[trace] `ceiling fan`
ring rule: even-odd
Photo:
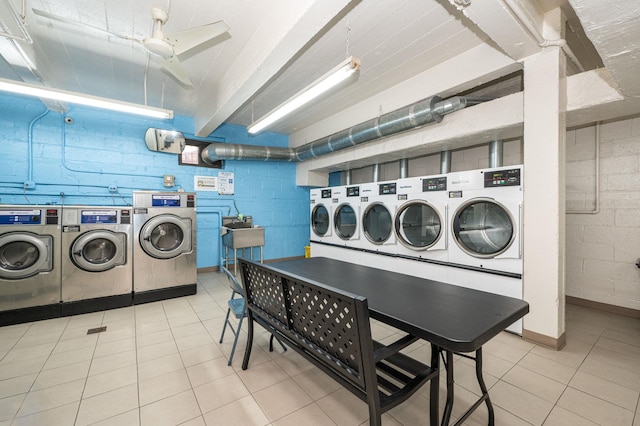
[[[32,9],[35,14],[53,20],[74,25],[80,25],[89,29],[139,44],[150,54],[150,58],[160,65],[179,82],[186,86],[192,87],[192,83],[189,77],[178,60],[178,56],[198,46],[227,32],[230,27],[223,20],[171,34],[164,34],[162,30],[163,25],[167,22],[169,17],[167,12],[159,8],[151,8],[151,14],[153,21],[153,27],[152,36],[142,39],[116,33],[84,23],[36,9]]]

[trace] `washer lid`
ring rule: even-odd
[[[127,236],[123,233],[117,233],[107,230],[93,230],[84,233],[74,240],[70,252],[71,259],[76,266],[81,269],[90,272],[103,272],[115,267],[126,263],[126,256]]]
[[[478,198],[472,199],[461,205],[455,213],[452,225],[453,236],[459,247],[469,255],[479,258],[493,258],[503,253],[510,248],[516,237],[516,227],[514,217],[504,205],[491,198]]]
[[[142,249],[150,256],[160,259],[170,259],[192,250],[191,231],[191,220],[188,218],[181,218],[174,215],[166,214],[162,214],[149,219],[143,226],[140,232],[139,238]]]
[[[0,278],[7,279],[23,279],[37,274],[41,272],[48,272],[53,269],[52,252],[53,237],[49,235],[39,235],[27,232],[11,232],[0,236]]]

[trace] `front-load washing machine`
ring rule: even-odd
[[[396,265],[395,255],[396,249],[396,240],[393,230],[393,217],[396,207],[396,181],[391,182],[368,182],[360,185],[360,218],[362,233],[360,244],[362,251],[361,264],[387,270],[396,271]]]
[[[450,242],[448,251],[450,268],[449,279],[451,283],[521,299],[523,295],[523,245],[523,228],[522,224],[523,208],[523,166],[508,166],[504,167],[451,173],[448,176]],[[522,320],[507,329],[521,334]]]
[[[134,227],[134,265],[133,272],[134,304],[150,302],[170,298],[194,294],[197,290],[196,237],[196,194],[184,192],[133,191]]]
[[[60,316],[60,279],[60,226],[61,208],[53,206],[0,205],[0,326],[58,317]]]
[[[335,207],[333,214],[334,234],[333,242],[344,247],[358,248],[359,244],[357,243],[360,237],[360,231],[358,218],[360,207],[360,189],[359,185],[349,185],[335,188],[332,196]]]
[[[333,232],[333,219],[332,188],[329,187],[325,188],[310,189],[310,255],[313,257],[326,257],[326,253],[332,251],[329,245]]]
[[[332,209],[331,202],[332,188],[319,188],[310,190],[310,242],[328,242],[328,238],[332,235]]]
[[[332,233],[328,238],[328,245],[324,250],[324,256],[332,258],[344,260],[349,262],[358,263],[360,259],[359,238],[360,240],[359,215],[360,192],[359,185],[349,185],[332,187],[331,202],[333,215],[332,217],[333,229]]]
[[[132,304],[133,263],[132,258],[132,211],[131,207],[73,206],[64,206],[62,220],[62,235],[61,239],[62,249],[61,269],[62,277],[62,307],[63,315],[68,315],[91,312],[128,306]]]
[[[448,269],[446,265],[448,260],[447,245],[447,210],[448,204],[447,175],[435,175],[400,179],[398,184],[402,191],[407,193],[404,202],[398,206],[394,221],[394,231],[398,242],[397,249],[398,262],[406,273],[430,278],[439,281],[446,281]]]

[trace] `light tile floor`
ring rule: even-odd
[[[242,335],[232,367],[226,366],[233,335],[226,336],[223,344],[218,343],[230,290],[223,274],[203,273],[198,276],[198,295],[108,311],[0,328],[0,425],[189,425],[274,425],[367,425],[367,406],[292,351],[269,353],[267,333],[259,332],[248,371],[240,369],[246,338]],[[505,332],[485,345],[484,373],[495,408],[497,425],[608,425],[640,426],[640,320],[569,305],[567,309],[567,346],[561,351],[553,351],[523,341],[518,337]],[[428,389],[426,385],[408,401],[382,416],[385,425],[427,425]],[[471,361],[458,357],[455,362],[456,375],[454,418],[477,397],[479,390]],[[373,337],[379,340],[392,339],[395,330],[375,322],[372,326]],[[424,361],[429,360],[429,344],[410,345],[407,352]],[[464,423],[470,425],[487,424],[485,406]],[[107,326],[105,333],[87,335],[88,328]]]

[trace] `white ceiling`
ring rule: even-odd
[[[607,37],[598,37],[612,21],[612,15],[600,6],[597,12],[589,12],[592,5],[608,3],[598,0],[505,0],[476,0],[462,13],[455,5],[463,5],[469,0],[184,0],[180,1],[154,0],[0,0],[0,31],[21,37],[20,20],[12,18],[8,3],[20,14],[24,3],[26,30],[33,44],[0,36],[0,78],[36,82],[61,89],[175,110],[176,114],[194,117],[196,135],[205,136],[224,122],[248,125],[329,70],[350,54],[359,58],[362,64],[358,80],[343,87],[268,130],[289,134],[370,97],[481,44],[488,44],[517,61],[541,48],[529,31],[514,17],[507,5],[515,3],[541,29],[544,11],[561,6],[569,20],[570,33],[567,38],[586,69],[602,63],[582,31],[578,17],[587,21],[585,34],[593,41],[617,83],[624,86],[627,96],[640,96],[636,62],[640,38],[636,0],[626,0],[631,10],[626,13],[625,29],[634,36],[625,38],[612,49],[613,32],[607,31]],[[34,15],[33,8],[120,34],[141,38],[151,34],[151,7],[169,10],[169,19],[163,30],[169,34],[223,19],[230,27],[230,32],[179,57],[193,84],[193,89],[183,86],[147,58],[148,54],[135,43],[94,31],[80,25],[72,25]]]

